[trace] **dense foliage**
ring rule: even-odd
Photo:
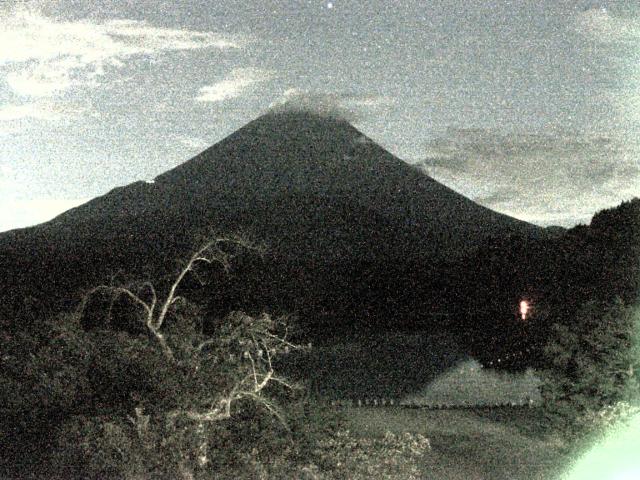
[[[262,461],[274,455],[292,470],[296,468],[298,458],[309,458],[308,452],[302,455],[315,426],[298,386],[274,372],[274,360],[299,347],[289,340],[290,319],[264,314],[253,316],[237,310],[214,322],[208,321],[199,309],[185,299],[180,282],[191,276],[203,281],[198,265],[218,263],[226,267],[233,256],[228,248],[219,248],[217,239],[199,248],[183,266],[167,292],[160,294],[149,281],[120,286],[102,285],[88,291],[76,312],[59,315],[46,322],[3,321],[0,402],[3,406],[2,437],[15,439],[10,448],[3,449],[2,467],[6,476],[48,472],[47,476],[94,478],[212,478],[259,469]],[[96,295],[106,307],[103,317],[89,310]],[[138,328],[117,328],[128,324],[116,318],[123,315],[137,321]],[[207,323],[214,323],[213,331],[204,330]]]
[[[591,301],[584,304],[570,321],[554,324],[544,351],[547,368],[543,371],[545,380],[542,392],[547,412],[552,419],[570,433],[581,433],[601,426],[595,419],[611,416],[605,412],[614,411],[619,402],[637,402],[640,397],[640,340],[638,333],[640,322],[637,308],[627,306],[618,298],[611,302]]]
[[[277,322],[266,316],[254,318],[235,312],[228,317],[218,336],[210,339],[204,352],[196,356],[193,347],[198,336],[184,332],[167,336],[184,362],[180,365],[170,363],[151,337],[107,330],[83,331],[78,315],[62,315],[47,323],[46,339],[33,338],[26,332],[2,335],[3,369],[0,379],[0,402],[3,406],[2,438],[13,438],[11,448],[2,448],[5,474],[15,469],[23,475],[33,469],[47,468],[64,478],[76,475],[83,478],[188,477],[187,472],[201,478],[238,468],[250,458],[268,458],[270,448],[296,456],[305,443],[299,440],[311,426],[302,426],[310,414],[300,394],[290,395],[281,384],[268,385],[263,391],[255,392],[252,365],[245,352],[250,351],[245,343],[255,338],[267,339],[277,328]],[[230,404],[230,418],[215,417],[215,404],[235,390],[247,393]],[[272,344],[272,357],[284,352],[284,348]],[[267,372],[256,369],[256,375],[264,377]]]
[[[449,281],[442,294],[433,292],[456,314],[453,328],[464,338],[472,354],[482,361],[487,362],[496,357],[529,349],[528,355],[516,357],[519,361],[504,366],[515,368],[530,366],[545,367],[543,350],[554,324],[570,325],[573,321],[580,323],[576,314],[587,303],[611,304],[618,297],[624,305],[633,305],[638,301],[640,292],[640,199],[633,199],[616,207],[598,212],[588,226],[580,225],[549,238],[500,238],[452,265],[444,281]],[[522,298],[528,300],[532,307],[527,321],[520,321],[517,315],[519,302]]]
[[[297,347],[290,341],[288,319],[256,312],[279,291],[291,292],[291,298],[283,297],[280,310],[291,307],[316,321],[319,310],[336,322],[347,317],[351,329],[357,326],[380,326],[388,309],[407,314],[405,323],[392,326],[416,329],[424,319],[432,330],[446,331],[483,362],[512,351],[531,351],[506,367],[518,369],[534,363],[545,375],[544,395],[548,415],[569,431],[583,431],[638,395],[640,353],[637,340],[637,310],[632,309],[640,287],[640,199],[597,214],[589,226],[580,226],[551,238],[502,238],[466,257],[426,267],[407,257],[404,264],[350,265],[349,279],[366,278],[362,285],[376,284],[381,289],[344,299],[349,292],[333,275],[333,269],[316,270],[318,278],[301,277],[287,266],[258,261],[257,256],[235,257],[234,250],[210,244],[182,264],[178,279],[100,286],[90,290],[78,311],[48,316],[30,311],[27,300],[24,311],[3,319],[0,334],[0,434],[14,440],[0,449],[0,476],[22,476],[26,472],[46,471],[49,477],[114,478],[165,477],[169,478],[292,477],[304,469],[310,475],[319,475],[312,465],[339,472],[341,467],[326,460],[332,455],[318,447],[339,440],[329,434],[335,426],[307,402],[291,382],[277,375],[275,366],[288,363],[288,351]],[[226,278],[232,258],[246,261],[233,280],[206,284],[205,278]],[[527,322],[520,321],[515,310],[521,297],[531,300],[533,308]],[[330,344],[338,329],[317,328]],[[275,287],[265,279],[265,271],[278,272],[274,281],[286,284]],[[345,369],[321,358],[322,365],[331,367],[334,376]],[[300,288],[313,292],[304,300],[296,296]],[[361,376],[370,375],[384,389],[386,385],[367,370]],[[251,309],[238,309],[248,297]],[[445,316],[429,316],[438,308]]]

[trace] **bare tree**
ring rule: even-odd
[[[89,300],[95,294],[105,294],[109,296],[108,316],[110,320],[115,300],[124,297],[129,299],[139,314],[143,324],[161,350],[164,358],[174,374],[178,376],[181,388],[194,388],[187,396],[188,402],[168,402],[178,406],[164,412],[162,424],[172,424],[181,419],[193,423],[193,434],[198,438],[197,465],[189,466],[186,460],[180,467],[182,478],[193,478],[193,468],[204,468],[208,462],[206,425],[233,416],[233,405],[241,401],[250,401],[262,407],[284,423],[284,418],[277,405],[264,394],[269,385],[278,384],[288,389],[298,388],[298,386],[275,373],[273,362],[276,357],[302,347],[290,342],[288,317],[274,318],[266,313],[254,317],[243,312],[232,312],[212,336],[199,332],[187,339],[165,331],[167,320],[175,311],[176,304],[188,301],[178,293],[183,282],[189,275],[202,284],[207,283],[196,267],[200,264],[219,264],[227,273],[238,249],[262,250],[240,237],[215,237],[204,242],[189,258],[173,280],[165,296],[161,298],[153,284],[148,281],[126,286],[100,285],[89,290],[84,296],[79,309],[81,316],[85,311]],[[134,410],[135,414],[129,418],[143,444],[147,441],[150,418],[139,404]],[[194,451],[185,453],[185,458],[194,456]],[[179,343],[182,347],[179,356],[176,349]]]
[[[94,294],[102,293],[108,295],[110,299],[107,316],[110,321],[114,303],[123,296],[129,299],[142,312],[142,320],[148,331],[158,342],[168,360],[175,361],[174,353],[161,330],[171,308],[177,303],[186,300],[177,294],[178,289],[188,275],[191,274],[201,284],[205,283],[195,267],[200,263],[211,264],[219,264],[225,272],[229,271],[234,254],[224,250],[220,246],[226,244],[241,248],[261,252],[262,248],[239,236],[229,236],[227,237],[216,237],[206,241],[194,252],[186,263],[180,270],[172,283],[166,296],[163,300],[159,301],[156,289],[152,283],[148,281],[124,286],[100,285],[93,288],[84,295],[79,308],[80,316],[84,314],[88,302]],[[143,300],[148,296],[150,300]]]

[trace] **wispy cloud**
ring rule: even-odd
[[[19,105],[7,104],[9,105],[0,106],[0,122],[20,120],[24,118],[33,118],[47,120],[55,118],[55,114],[34,104],[27,104]]]
[[[114,20],[99,22],[90,20],[66,21],[46,17],[34,10],[19,9],[0,16],[1,27],[0,32],[0,76],[3,72],[7,82],[16,94],[24,96],[43,97],[66,91],[75,86],[97,84],[100,78],[111,68],[121,68],[130,57],[142,55],[153,55],[171,51],[211,48],[221,49],[240,48],[241,42],[237,39],[231,39],[215,33],[155,27],[144,22],[131,20]]]
[[[211,144],[201,138],[185,135],[177,137],[177,141],[181,144],[190,150],[203,150]]]
[[[624,17],[613,15],[609,9],[603,7],[601,8],[592,8],[584,11],[577,14],[575,20],[576,30],[591,40],[601,43],[640,43],[640,18],[634,17]]]
[[[578,218],[585,222],[598,209],[610,206],[640,193],[640,167],[637,162],[640,145],[605,136],[558,134],[551,135],[531,134],[505,134],[485,129],[449,129],[445,135],[428,143],[424,165],[430,175],[464,194],[489,207],[517,217],[542,223],[558,223],[569,225]]]
[[[38,100],[33,102],[21,104],[12,104],[0,105],[0,122],[14,122],[26,119],[32,119],[49,121],[74,116],[85,111],[85,107],[75,103],[67,102],[60,102],[49,100]]]
[[[588,48],[597,83],[589,93],[589,99],[593,105],[599,104],[608,111],[601,119],[609,123],[611,127],[619,131],[627,130],[637,137],[637,133],[640,128],[640,64],[639,60],[640,46],[640,11],[636,9],[632,10],[623,8],[622,4],[617,5],[613,8],[594,8],[579,13],[576,18],[576,28]],[[586,73],[588,78],[591,73]]]
[[[272,72],[253,68],[235,68],[225,78],[209,86],[203,86],[200,90],[196,100],[202,102],[218,102],[238,97],[249,87],[257,83],[266,81],[272,78]]]
[[[389,97],[374,95],[327,92],[316,92],[291,88],[284,92],[278,100],[270,105],[271,109],[285,111],[309,111],[323,115],[341,118],[351,121],[358,121],[370,114],[375,109],[393,104],[393,100]]]

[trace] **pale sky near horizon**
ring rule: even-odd
[[[183,162],[277,104],[287,101],[332,107],[346,113],[357,128],[408,163],[423,163],[431,176],[489,208],[541,225],[587,223],[594,212],[640,195],[640,6],[636,1],[548,0],[523,1],[313,0],[138,1],[102,0],[0,1],[0,231],[38,223],[118,186],[153,177]]]

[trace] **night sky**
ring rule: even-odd
[[[587,223],[594,212],[640,194],[640,5],[636,0],[611,2],[546,0],[522,1],[412,1],[408,0],[252,1],[55,0],[34,2],[0,1],[0,231],[38,223],[115,187],[139,180],[147,180],[185,161],[271,108],[285,102],[341,113],[367,135],[408,163],[421,163],[431,176],[483,205],[539,225]]]

